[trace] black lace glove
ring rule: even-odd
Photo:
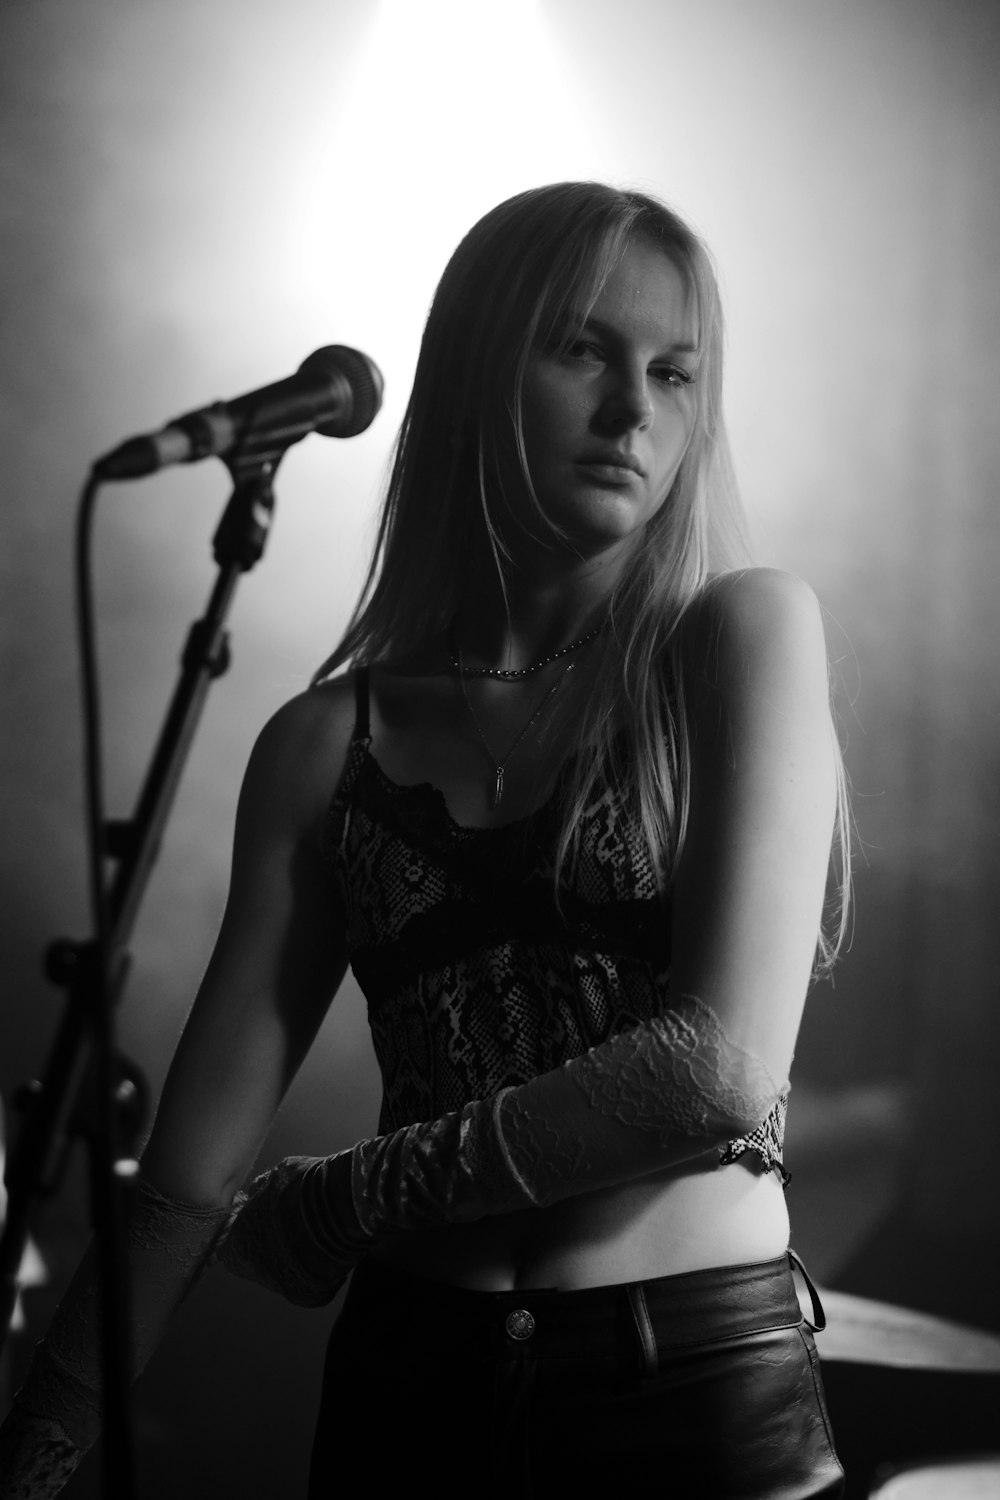
[[[96,1247],[91,1244],[57,1310],[44,1340],[38,1345],[23,1384],[0,1431],[0,1500],[47,1500],[58,1493],[100,1433],[101,1410],[98,1265]],[[137,1376],[160,1340],[170,1316],[194,1285],[230,1212],[227,1208],[195,1206],[171,1200],[141,1178],[137,1185],[128,1230],[128,1258],[132,1280],[134,1346],[132,1376]]]

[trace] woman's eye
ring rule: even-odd
[[[593,363],[600,362],[603,357],[601,349],[595,344],[582,340],[574,340],[565,348],[565,353],[568,358],[578,361]]]
[[[657,366],[652,371],[653,377],[662,383],[680,388],[688,386],[693,382],[694,376],[680,367],[672,366]]]

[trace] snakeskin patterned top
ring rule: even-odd
[[[380,1133],[428,1120],[546,1072],[622,1031],[643,1023],[666,1008],[670,965],[669,900],[659,891],[645,842],[624,818],[610,789],[587,810],[573,886],[556,906],[552,876],[558,821],[554,797],[532,817],[491,829],[464,828],[451,817],[441,791],[429,784],[399,786],[382,771],[370,748],[367,671],[356,672],[357,717],[345,771],[330,803],[322,839],[344,899],[350,964],[363,992],[383,1085]],[[775,1170],[787,1181],[781,1158],[786,1099],[784,1095],[757,1130],[728,1144],[719,1155],[723,1163],[753,1151],[764,1170]]]

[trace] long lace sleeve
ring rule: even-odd
[[[311,1279],[313,1301],[325,1301],[366,1248],[384,1235],[468,1221],[527,1208],[547,1206],[568,1197],[641,1177],[710,1151],[760,1125],[783,1092],[761,1060],[730,1038],[712,1009],[696,996],[683,996],[660,1017],[614,1037],[552,1071],[429,1123],[416,1124],[360,1144],[331,1158],[291,1158],[256,1180],[231,1226],[219,1258],[231,1268],[281,1290],[289,1259],[298,1267],[296,1290]]]
[[[36,1349],[25,1380],[0,1431],[0,1500],[47,1500],[58,1493],[100,1433],[101,1406],[99,1296],[96,1247],[91,1244],[59,1306],[46,1335]],[[196,1282],[230,1210],[176,1202],[140,1178],[128,1227],[128,1259],[132,1283],[133,1325],[133,1378],[139,1374],[162,1336],[171,1315]]]
[[[484,1133],[483,1175],[509,1176],[519,1184],[525,1201],[517,1206],[546,1206],[578,1193],[640,1177],[719,1147],[760,1125],[782,1092],[762,1062],[730,1039],[712,1009],[694,996],[685,996],[682,1003],[647,1024],[613,1038],[548,1075],[502,1093],[496,1102],[494,1129]],[[365,1199],[362,1171],[359,1198]]]

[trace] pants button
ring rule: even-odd
[[[535,1320],[531,1313],[524,1309],[517,1309],[508,1314],[505,1321],[506,1332],[513,1339],[522,1341],[531,1337],[535,1328]]]

